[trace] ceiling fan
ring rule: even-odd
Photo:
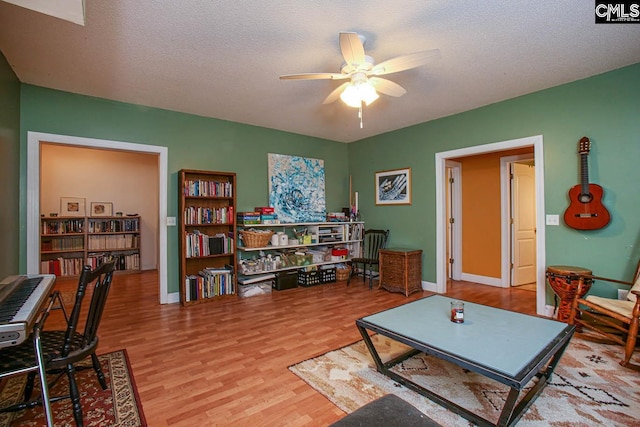
[[[281,75],[279,79],[288,80],[310,80],[315,79],[350,80],[339,86],[326,97],[323,104],[330,104],[339,98],[350,107],[359,108],[360,126],[362,128],[362,108],[363,104],[368,106],[379,97],[378,92],[391,96],[398,97],[403,95],[407,92],[403,87],[392,81],[378,76],[399,72],[421,66],[441,53],[438,49],[418,52],[393,58],[377,64],[371,56],[365,55],[364,49],[365,37],[354,32],[339,32],[339,38],[340,48],[345,61],[341,68],[341,73],[308,73]]]

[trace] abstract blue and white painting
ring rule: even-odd
[[[283,223],[321,222],[326,220],[324,160],[269,153],[268,158],[269,184],[269,204],[274,208],[279,220]]]

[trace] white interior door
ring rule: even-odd
[[[512,201],[513,271],[512,286],[536,282],[536,216],[535,183],[535,167],[529,164],[511,163],[512,179]]]

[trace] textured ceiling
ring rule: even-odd
[[[21,82],[70,92],[233,121],[344,142],[349,142],[460,112],[640,62],[640,24],[594,24],[594,2],[569,0],[484,1],[418,0],[321,1],[257,0],[113,0],[105,1],[87,0],[83,26],[0,1],[0,48]],[[278,75],[308,72],[339,72],[342,59],[338,42],[339,31],[354,31],[366,36],[365,52],[378,62],[412,52],[440,48],[441,57],[419,68],[385,76],[406,88],[408,93],[398,98],[383,96],[364,111],[364,129],[360,129],[356,110],[337,102],[323,106],[324,98],[343,81],[281,81]]]

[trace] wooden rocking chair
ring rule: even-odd
[[[633,281],[629,282],[591,275],[580,275],[576,295],[571,304],[571,311],[568,323],[574,325],[578,328],[584,327],[591,330],[607,340],[622,345],[624,349],[624,356],[621,365],[635,370],[640,370],[640,365],[629,362],[635,349],[638,335],[640,316],[640,261],[636,268]],[[613,299],[590,295],[585,298],[578,298],[577,295],[581,295],[582,287],[586,279],[597,280],[624,285],[631,287],[626,300]]]

